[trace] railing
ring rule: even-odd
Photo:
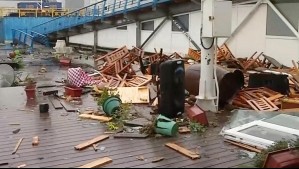
[[[50,43],[47,36],[44,35],[34,31],[31,31],[31,35],[33,36],[33,41],[39,42],[40,43],[48,47],[50,47]]]
[[[69,13],[69,9],[57,9],[51,8],[47,9],[45,8],[41,10],[42,9],[37,9],[23,8],[19,9],[17,8],[0,8],[0,17],[9,16],[21,17],[30,16],[37,17],[42,16],[53,17],[57,17],[65,15],[68,13]]]
[[[33,50],[33,42],[34,36],[31,35],[26,32],[24,32],[28,30],[22,31],[23,30],[12,29],[13,41],[17,41],[20,45],[21,44],[29,46],[31,51]]]
[[[97,20],[102,20],[105,18],[119,14],[127,13],[127,12],[135,10],[146,7],[151,6],[155,7],[159,3],[169,2],[172,0],[103,0],[75,11],[41,24],[34,27],[33,28],[34,31],[44,34],[47,34],[61,30],[73,27],[80,25]]]

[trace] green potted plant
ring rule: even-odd
[[[36,95],[35,96],[36,92],[36,82],[34,78],[30,77],[28,76],[30,75],[28,75],[25,80],[25,90],[27,97],[27,99],[34,99]]]

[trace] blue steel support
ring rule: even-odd
[[[140,8],[141,2],[141,0],[138,0],[138,8]]]
[[[115,12],[116,0],[114,0],[113,7],[112,15],[114,15]]]
[[[96,15],[97,9],[96,7],[98,6],[94,5],[93,11],[92,15],[93,13],[93,17],[97,16]]]
[[[124,9],[124,13],[127,13],[127,8],[128,0],[126,0],[125,3]]]
[[[102,11],[101,20],[105,19],[104,18],[105,10],[106,3],[106,0],[103,1],[103,6]]]
[[[19,38],[18,40],[20,43],[21,39],[22,34],[20,33],[19,32]]]
[[[27,34],[25,34],[24,37],[24,41],[23,42],[25,46],[26,44],[27,38]]]

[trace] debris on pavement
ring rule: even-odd
[[[76,150],[82,150],[90,146],[92,146],[92,145],[107,139],[109,138],[109,135],[102,135],[93,139],[83,143],[76,146],[75,147]]]
[[[156,163],[164,160],[166,158],[162,157],[157,157],[153,159],[152,162],[152,163]]]
[[[33,137],[32,144],[32,146],[38,146],[40,141],[38,136],[34,136],[36,137]]]
[[[192,159],[192,160],[199,159],[200,157],[200,155],[194,152],[192,152],[188,150],[173,143],[168,143],[164,145],[186,156]]]
[[[98,168],[102,166],[112,162],[112,159],[108,157],[105,157],[100,159],[87,164],[80,167],[78,168]]]
[[[13,152],[12,153],[12,154],[16,154],[16,153],[18,150],[21,144],[24,139],[25,138],[20,138],[22,139],[19,139],[18,143],[17,143]]]

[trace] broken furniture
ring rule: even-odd
[[[233,105],[244,108],[253,109],[259,111],[274,111],[280,109],[276,106],[280,106],[282,102],[278,101],[285,96],[281,94],[270,89],[263,87],[260,88],[247,88],[239,92],[234,98],[232,102]]]

